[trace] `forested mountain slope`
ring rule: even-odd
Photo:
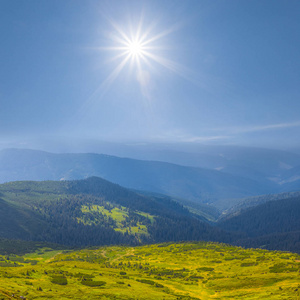
[[[300,197],[298,197],[266,202],[266,203],[246,209],[239,214],[218,222],[218,226],[223,229],[233,232],[241,232],[247,234],[247,239],[237,241],[234,243],[244,246],[261,247],[265,247],[269,249],[289,250],[291,251],[300,252]]]
[[[257,196],[243,199],[240,199],[237,204],[233,206],[229,209],[223,212],[222,217],[221,215],[220,219],[227,219],[232,217],[232,216],[240,214],[240,213],[249,208],[253,207],[272,201],[280,200],[298,197],[300,196],[300,192],[296,192],[290,192],[275,194],[270,194]]]
[[[5,238],[15,238],[28,240],[43,241],[74,246],[118,244],[133,244],[185,240],[209,240],[229,242],[233,240],[235,235],[228,234],[203,222],[181,205],[167,197],[152,197],[141,195],[97,177],[93,177],[84,180],[64,181],[56,182],[52,181],[34,182],[30,181],[20,182],[11,182],[0,185],[0,222],[1,226],[0,237]]]

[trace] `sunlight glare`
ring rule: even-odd
[[[128,43],[128,53],[132,56],[142,56],[143,52],[143,46],[141,42],[137,41],[130,41],[132,42]]]
[[[175,62],[158,54],[159,51],[165,48],[161,42],[163,38],[170,34],[179,28],[178,23],[166,30],[154,32],[155,27],[155,23],[150,24],[147,28],[143,28],[143,21],[141,17],[140,22],[134,26],[130,26],[129,30],[127,31],[118,23],[112,20],[110,22],[114,30],[109,36],[110,40],[114,43],[109,47],[102,47],[97,49],[115,52],[117,53],[111,59],[111,61],[119,61],[116,66],[102,84],[101,89],[110,86],[116,79],[127,64],[130,70],[135,69],[139,83],[143,89],[148,85],[150,81],[140,79],[140,75],[146,70],[149,78],[149,70],[155,68],[155,65],[159,65],[171,71],[184,77],[184,68]]]

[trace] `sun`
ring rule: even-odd
[[[115,70],[119,72],[128,64],[139,69],[144,65],[153,65],[154,62],[168,68],[169,67],[166,59],[160,56],[159,53],[162,48],[162,40],[173,31],[173,27],[163,31],[159,30],[156,30],[154,24],[145,27],[141,18],[139,23],[133,23],[129,26],[121,25],[118,23],[110,20],[113,29],[109,35],[109,38],[112,44],[110,47],[101,48],[104,50],[111,51],[113,60],[119,60],[119,64]],[[114,57],[113,53],[117,53]]]
[[[113,29],[108,33],[108,42],[110,46],[96,48],[102,51],[109,51],[111,54],[111,58],[109,61],[115,64],[115,66],[107,77],[102,83],[100,87],[105,90],[111,85],[125,68],[127,65],[130,72],[135,71],[135,76],[141,84],[145,85],[150,80],[140,79],[141,74],[152,72],[156,68],[163,67],[179,75],[183,76],[182,68],[180,64],[172,60],[168,57],[162,56],[161,53],[165,53],[165,49],[168,47],[164,41],[166,37],[178,29],[178,25],[176,24],[164,30],[157,29],[157,25],[155,21],[148,26],[144,26],[142,17],[139,23],[130,23],[128,27],[110,19],[110,23]]]
[[[143,48],[143,44],[142,42],[137,40],[138,41],[130,41],[127,45],[127,51],[130,56],[135,57],[142,57],[145,52],[145,49]]]

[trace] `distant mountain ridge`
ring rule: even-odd
[[[274,181],[279,182],[286,179],[286,176],[290,176],[286,172],[300,165],[300,152],[291,152],[282,150],[251,147],[223,145],[207,146],[209,145],[189,144],[156,144],[124,145],[120,144],[114,145],[108,145],[104,143],[94,148],[96,153],[104,153],[119,156],[124,156],[136,159],[160,161],[178,164],[179,165],[204,168],[208,169],[221,170],[224,172],[256,180]]]
[[[118,157],[100,154],[56,154],[32,150],[10,149],[0,151],[0,182],[14,181],[19,180],[67,180],[87,178],[91,176],[98,176],[128,188],[139,190],[143,190],[165,194],[194,201],[200,203],[213,203],[220,199],[240,198],[273,192],[277,192],[278,186],[274,183],[270,182],[266,183],[214,170],[200,168],[180,166],[175,164],[153,161],[145,161]]]

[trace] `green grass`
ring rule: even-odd
[[[24,296],[28,299],[196,299],[300,299],[300,256],[296,254],[253,249],[245,249],[221,244],[197,242],[193,243],[169,243],[135,247],[105,247],[94,249],[85,249],[78,251],[53,251],[45,247],[34,252],[23,256],[0,256],[0,286],[0,298],[7,299],[14,293],[17,297]]]
[[[112,209],[109,210],[104,208],[103,206],[95,205],[87,206],[83,205],[81,209],[83,213],[87,213],[94,212],[99,213],[111,218],[116,221],[116,222],[119,228],[120,227],[122,226],[122,222],[126,220],[127,217],[128,219],[128,213],[126,209],[122,207],[121,209],[116,207]],[[88,221],[91,222],[87,225],[91,225],[92,223],[92,221]],[[83,223],[83,220],[79,220],[82,221]]]
[[[148,235],[147,226],[137,221],[135,225],[130,225],[130,221],[129,210],[126,208],[121,206],[119,207],[114,207],[110,209],[106,209],[105,207],[98,205],[92,205],[88,206],[84,204],[81,208],[81,210],[84,214],[84,218],[77,218],[78,222],[82,222],[86,225],[92,225],[96,223],[98,218],[89,218],[91,215],[91,213],[101,214],[106,217],[107,221],[110,218],[115,221],[115,226],[114,230],[124,233],[126,232],[133,235],[135,234],[139,235],[143,234],[144,235]],[[152,224],[154,221],[154,216],[146,213],[140,212],[134,212],[139,215],[140,215],[149,219]],[[112,206],[108,202],[107,205]]]

